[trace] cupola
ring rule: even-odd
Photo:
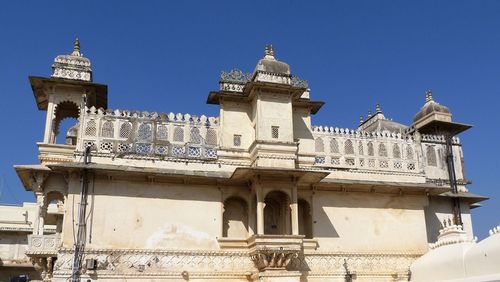
[[[436,115],[436,118],[445,121],[451,121],[451,113],[449,109],[445,106],[439,104],[439,103],[435,102],[432,96],[432,93],[429,89],[427,92],[426,90],[426,102],[419,112],[414,116],[413,121],[416,123],[421,120],[425,118],[427,118],[433,115]]]
[[[72,53],[68,55],[60,55],[56,57],[52,66],[53,72],[51,77],[90,82],[92,82],[92,74],[91,63],[89,59],[83,56],[83,55],[80,51],[80,43],[77,37],[74,43],[74,48]]]
[[[270,44],[265,46],[265,55],[263,59],[260,59],[258,63],[255,68],[255,72],[259,71],[276,74],[284,74],[289,75],[291,74],[290,70],[290,66],[286,63],[279,61],[274,57],[274,53],[273,46]]]

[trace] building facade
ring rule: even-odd
[[[456,135],[470,126],[452,122],[450,110],[435,102],[430,91],[426,93],[426,101],[409,126],[386,119],[379,106],[354,129],[312,125],[312,116],[321,109],[323,102],[313,100],[307,82],[292,74],[289,65],[276,59],[272,47],[267,45],[265,54],[251,74],[236,69],[221,74],[220,89],[209,93],[207,103],[220,107],[220,116],[212,117],[175,113],[140,112],[107,108],[107,86],[93,82],[90,61],[81,55],[78,40],[71,54],[58,56],[54,61],[52,77],[29,77],[38,108],[47,112],[43,142],[38,143],[40,164],[14,166],[24,186],[37,196],[37,211],[26,251],[45,281],[85,280],[116,281],[403,281],[410,279],[410,264],[428,251],[428,243],[435,242],[444,221],[452,220],[472,237],[471,209],[484,198],[470,193],[466,187],[468,181],[464,175],[462,146]],[[68,130],[65,144],[57,144],[61,120],[72,117],[76,124]],[[60,212],[50,220],[46,211],[49,203],[56,204]],[[55,233],[47,231],[49,221],[57,226]]]

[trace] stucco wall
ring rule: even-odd
[[[88,232],[92,242],[86,246],[96,248],[155,248],[178,249],[212,249],[217,248],[216,237],[221,237],[221,193],[216,187],[205,186],[201,187],[141,182],[112,181],[101,179],[97,179],[94,187],[95,195],[89,196],[88,210],[89,214]],[[73,241],[71,211],[65,218],[64,247],[71,247]],[[78,189],[71,188],[72,194],[68,199],[69,210],[73,207],[76,216],[78,205],[72,202],[79,203]],[[93,210],[93,215],[89,213]]]
[[[423,207],[428,202],[424,196],[410,196],[386,195],[371,193],[347,193],[339,192],[335,193],[324,191],[317,191],[313,197],[313,220],[314,236],[319,239],[319,251],[380,251],[384,250],[413,252],[425,251],[427,248],[426,231]]]

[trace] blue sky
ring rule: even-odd
[[[500,188],[495,180],[499,173],[499,115],[494,113],[500,110],[500,1],[301,1],[98,1],[79,2],[59,1],[7,1],[0,5],[0,116],[3,124],[0,145],[0,203],[16,204],[33,200],[33,195],[24,191],[12,167],[16,164],[37,164],[37,142],[42,140],[45,113],[37,110],[28,80],[28,75],[49,76],[54,56],[71,52],[73,39],[79,36],[84,54],[92,60],[95,81],[109,85],[109,106],[113,108],[212,115],[218,115],[218,107],[205,104],[208,91],[217,89],[220,71],[237,67],[249,73],[262,56],[265,44],[273,43],[277,58],[290,64],[293,73],[309,81],[312,98],[325,101],[326,105],[313,119],[313,124],[355,128],[361,115],[380,102],[385,115],[407,125],[423,104],[425,90],[432,89],[435,100],[449,107],[455,120],[476,125],[461,136],[463,142],[467,176],[474,183],[468,187],[473,192],[491,197],[481,208],[473,210],[474,229],[479,237],[484,237],[489,229],[500,223]]]

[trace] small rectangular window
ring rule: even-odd
[[[279,138],[279,126],[271,126],[272,134],[272,138],[276,139]]]
[[[241,135],[236,135],[236,133],[233,137],[233,145],[237,147],[241,146]]]

